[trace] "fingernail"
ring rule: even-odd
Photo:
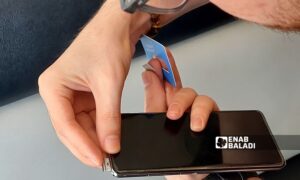
[[[178,104],[172,104],[168,109],[168,116],[172,118],[178,118],[180,112],[180,108]]]
[[[119,136],[115,135],[111,135],[107,137],[106,136],[104,147],[105,145],[105,148],[107,152],[112,154],[117,153],[118,153],[120,149],[120,145]]]
[[[191,122],[191,129],[196,132],[199,132],[203,130],[203,121],[202,120],[198,118],[197,120],[199,121],[196,123],[192,121]]]
[[[152,71],[155,72],[155,70],[152,65],[151,65],[147,63],[148,64],[145,64],[143,65],[144,69],[148,71]]]
[[[145,86],[149,86],[151,83],[152,79],[149,73],[147,72],[143,72],[142,77],[144,85]]]

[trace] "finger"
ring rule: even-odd
[[[96,129],[95,121],[92,118],[89,114],[85,112],[82,112],[76,115],[76,119],[78,123],[84,130],[97,146],[100,148],[99,144],[99,140],[97,136]]]
[[[167,54],[171,65],[172,71],[173,71],[176,83],[176,88],[181,88],[182,86],[181,78],[176,64],[173,56],[171,52],[168,48],[166,48]]]
[[[96,112],[97,111],[93,110],[89,112],[89,116],[90,116],[94,123],[95,125],[96,123]]]
[[[158,77],[161,82],[163,82],[163,76],[162,69],[162,65],[159,59],[153,59],[148,62],[148,63],[154,70],[154,71]]]
[[[46,103],[51,120],[54,128],[58,136],[71,152],[79,159],[83,162],[87,164],[92,165],[95,167],[99,167],[102,165],[103,157],[102,153],[96,145],[76,121],[74,113],[72,106],[72,92],[62,86],[56,86],[48,82],[46,86],[45,84],[40,85],[40,91],[41,95]]]
[[[164,82],[165,89],[167,96],[168,103],[171,98],[172,100],[173,95],[181,88],[182,88],[181,78],[180,77],[179,72],[176,65],[174,58],[171,53],[169,49],[167,48],[166,47],[167,54],[169,59],[176,83],[176,87],[174,87],[170,84],[168,82]],[[155,70],[156,74],[158,75],[160,79],[163,79],[162,67],[165,66],[163,62],[160,61],[162,60],[156,59],[152,59],[149,63]],[[157,64],[159,63],[160,65]]]
[[[217,105],[214,100],[207,96],[201,95],[199,96],[197,96],[192,106],[191,115],[191,128],[193,131],[198,132],[202,131],[205,127],[207,123],[209,116],[210,115],[212,111],[219,111],[219,109]]]
[[[76,158],[86,165],[97,168],[100,168],[101,170],[101,166],[95,165],[95,163],[91,161],[89,157],[84,154],[83,154],[78,150],[77,149],[77,148],[72,145],[74,144],[71,144],[68,140],[63,137],[59,135],[58,136],[59,140],[63,143]]]
[[[74,102],[81,102],[79,103],[73,103],[73,107],[75,114],[82,112],[82,111],[89,112],[94,109],[95,109],[95,101],[92,93],[90,92],[85,92],[79,91],[81,92],[76,92],[74,95]]]
[[[70,117],[74,120],[63,120],[63,118],[60,118],[61,122],[59,122],[55,119],[59,119],[57,117],[50,115],[53,120],[52,122],[56,132],[57,132],[58,136],[62,139],[64,143],[77,158],[86,164],[91,165],[94,167],[102,167],[103,155],[99,148],[89,136],[76,121],[73,117]],[[68,114],[67,116],[64,110],[61,114],[58,110],[56,113],[62,115],[66,116],[66,118],[68,118]],[[68,109],[65,104],[66,109]],[[55,106],[58,107],[59,109],[59,106]]]
[[[182,88],[175,94],[173,98],[170,102],[167,113],[167,117],[170,119],[174,120],[179,119],[188,108],[191,107],[197,95],[197,94],[193,89],[189,88]]]
[[[174,58],[171,53],[171,52],[167,47],[167,52],[174,75],[176,83],[176,87],[174,87],[170,84],[167,82],[165,82],[165,89],[167,97],[167,106],[169,106],[173,98],[177,91],[181,89],[182,88],[182,84],[180,75],[176,64]]]
[[[93,94],[95,98],[96,108],[96,127],[97,133],[102,149],[106,152],[110,154],[114,154],[120,152],[120,138],[121,124],[120,107],[121,95],[123,87],[123,82],[119,81],[120,78],[103,78],[99,79],[96,77],[104,77],[109,75],[100,76],[97,74],[90,85]]]
[[[159,78],[154,72],[150,71],[145,71],[142,73],[142,77],[144,84],[144,108],[145,112],[165,112],[166,110],[166,98],[164,89],[162,81]]]

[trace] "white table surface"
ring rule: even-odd
[[[171,46],[170,48],[176,60],[184,85],[195,88],[199,93],[208,95],[214,98],[222,110],[259,109],[264,113],[274,134],[300,134],[300,77],[300,35],[283,33],[244,22],[234,22],[209,31]],[[85,166],[75,159],[58,140],[52,128],[44,105],[38,94],[0,108],[0,179],[17,180],[21,179],[40,180],[77,180],[84,179],[94,180],[114,179],[111,175]],[[129,75],[127,79],[123,95],[122,112],[143,112],[143,88],[141,78],[142,66],[146,61],[144,57],[139,57],[133,61]],[[300,151],[284,151],[284,156],[287,158]],[[137,179],[162,179],[162,177],[134,178]]]

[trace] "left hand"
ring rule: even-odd
[[[217,105],[214,100],[207,96],[202,95],[198,95],[193,89],[189,88],[183,88],[177,68],[173,58],[168,50],[168,55],[173,68],[174,75],[176,80],[177,87],[175,88],[168,83],[163,80],[160,61],[156,59],[151,60],[149,63],[154,69],[156,72],[148,71],[143,72],[142,77],[143,78],[145,95],[144,94],[145,102],[145,112],[163,112],[167,111],[167,117],[172,120],[176,120],[180,118],[186,110],[187,111],[191,106],[191,123],[190,125],[192,130],[198,132],[202,131],[205,127],[207,123],[209,115],[213,111],[218,111],[219,109]],[[172,180],[179,179],[183,180],[197,179],[201,179],[205,178],[208,174],[194,174],[192,175],[184,175],[166,176],[167,180]]]
[[[115,0],[106,0],[102,7],[82,30],[73,42],[57,60],[40,75],[39,80],[39,92],[44,101],[49,113],[51,121],[59,139],[80,161],[87,165],[98,168],[102,166],[105,153],[113,154],[119,152],[120,148],[120,133],[121,121],[120,110],[121,98],[124,82],[128,73],[131,60],[138,37],[150,28],[150,16],[148,13],[138,12],[131,14],[124,12],[120,7],[120,2]]]

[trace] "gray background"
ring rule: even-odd
[[[179,68],[184,86],[191,86],[201,94],[205,94],[214,98],[222,110],[259,109],[264,113],[274,135],[275,134],[300,134],[300,110],[300,77],[300,35],[283,33],[243,22],[234,22],[178,43],[170,47]],[[52,128],[44,105],[38,94],[0,108],[0,179],[8,179],[13,180],[26,179],[37,180],[44,179],[71,180],[87,179],[91,180],[114,179],[109,173],[103,173],[99,170],[86,167],[76,160],[58,140]],[[129,75],[127,79],[123,95],[122,112],[143,112],[143,88],[141,79],[142,65],[147,62],[144,57],[138,57],[133,61]],[[283,151],[285,159],[300,151]],[[135,178],[138,179],[163,179],[161,177]]]

